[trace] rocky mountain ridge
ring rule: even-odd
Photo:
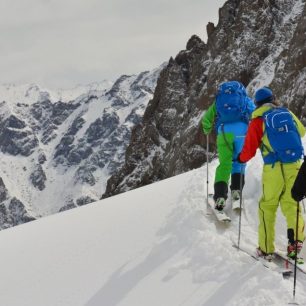
[[[180,51],[175,58],[171,58],[161,74],[155,90],[153,99],[149,102],[141,122],[133,128],[130,145],[127,147],[125,163],[108,181],[104,198],[161,180],[201,166],[206,160],[206,140],[200,128],[200,120],[204,111],[213,101],[218,83],[228,80],[239,80],[246,86],[251,97],[257,88],[266,85],[272,88],[280,102],[285,103],[306,123],[305,107],[306,55],[305,45],[306,9],[305,0],[228,0],[219,11],[219,23],[215,26],[212,22],[207,25],[208,38],[206,43],[194,34],[187,43],[186,50]],[[209,137],[211,151],[209,155],[214,154],[214,136]]]

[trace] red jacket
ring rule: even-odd
[[[271,147],[271,150],[273,150],[268,140],[264,136],[264,130],[265,128],[264,123],[264,119],[262,118],[263,114],[274,106],[268,103],[260,107],[255,110],[252,115],[252,120],[249,125],[245,140],[244,146],[239,156],[239,161],[244,163],[250,160],[256,154],[256,150],[260,147],[263,142],[267,148]],[[305,134],[305,129],[303,125],[299,120],[294,114],[290,112],[297,126],[298,132],[302,138]],[[265,155],[269,153],[269,149],[268,151],[264,149],[264,153]]]
[[[246,136],[243,148],[239,156],[239,160],[244,163],[248,161],[253,157],[255,156],[256,152],[256,151],[259,147],[260,146],[264,131],[263,130],[263,118],[261,117],[255,117],[250,123]]]

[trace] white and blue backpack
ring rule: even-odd
[[[247,96],[245,88],[242,84],[237,81],[228,81],[230,82],[225,82],[220,85],[217,92],[216,99],[216,106],[218,121],[219,124],[234,122],[243,121],[248,122],[249,118],[247,112]]]
[[[264,164],[273,164],[278,161],[282,163],[292,163],[297,161],[303,157],[304,152],[302,143],[301,138],[299,133],[295,122],[292,115],[287,108],[280,107],[282,108],[273,108],[267,111],[263,115],[265,126],[265,132],[267,136],[273,151],[263,144],[263,147],[269,152],[264,158]]]

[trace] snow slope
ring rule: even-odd
[[[227,210],[234,220],[229,226],[217,223],[212,215],[207,215],[205,200],[206,190],[206,166],[196,170],[141,188],[91,204],[8,229],[0,232],[0,272],[0,305],[11,306],[76,306],[80,305],[93,306],[135,306],[141,305],[150,306],[249,305],[286,305],[292,298],[293,280],[283,280],[280,274],[270,271],[248,256],[234,249],[231,244],[237,240],[238,230],[238,216]],[[260,195],[260,185],[261,161],[259,155],[248,165],[245,192],[245,209],[242,215],[242,228],[241,243],[246,245],[251,249],[256,247],[257,209],[257,201]],[[297,283],[297,301],[302,305],[306,305],[306,277],[300,274]],[[286,233],[283,216],[279,215],[277,226],[277,245],[281,248],[285,247]],[[215,168],[217,164],[216,159],[209,166],[211,189]]]

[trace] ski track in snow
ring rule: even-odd
[[[180,295],[176,300],[163,301],[162,294],[148,303],[143,301],[145,305],[279,305],[286,304],[290,297],[291,281],[283,280],[281,275],[275,272],[267,271],[262,265],[243,253],[239,253],[231,245],[237,240],[238,232],[238,213],[232,213],[227,206],[227,213],[232,217],[233,221],[230,225],[218,223],[205,204],[206,190],[201,182],[205,181],[205,167],[200,170],[189,174],[190,178],[184,189],[179,195],[177,205],[173,211],[168,215],[166,222],[157,234],[164,237],[161,243],[156,245],[144,262],[125,272],[121,271],[89,301],[88,306],[101,305],[137,305],[138,295],[138,289],[134,295],[132,285],[136,286],[141,291],[150,290],[150,285],[145,285],[148,273],[141,274],[146,268],[158,264],[158,268],[164,270],[163,273],[157,272],[158,277],[152,277],[162,281],[166,287],[171,280],[180,279],[182,274],[188,274],[192,285],[185,296],[175,291],[173,295]],[[245,200],[246,209],[242,216],[242,236],[241,244],[247,244],[250,249],[255,249],[257,237],[256,231],[257,223],[254,219],[257,207],[251,194]],[[306,302],[305,291],[300,283],[297,291],[304,292],[298,298]],[[216,161],[211,166],[210,182],[213,182]],[[111,288],[125,288],[112,294]],[[254,194],[258,196],[260,192],[254,190]],[[245,189],[252,189],[250,183]],[[256,161],[251,169],[258,166]],[[166,269],[160,268],[167,265]],[[166,246],[167,252],[163,252]]]

